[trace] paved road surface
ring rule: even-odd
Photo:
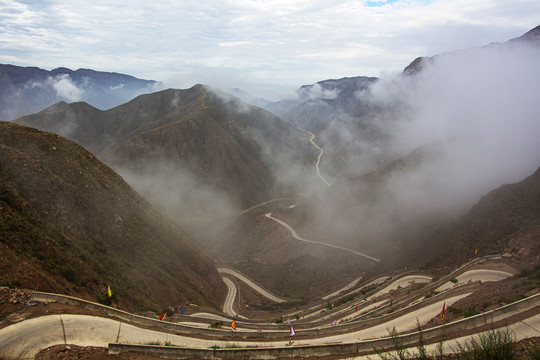
[[[176,335],[140,328],[111,319],[85,315],[49,315],[31,319],[0,329],[0,358],[32,359],[39,350],[56,344],[72,344],[84,346],[99,346],[106,347],[108,343],[114,342],[138,344],[147,344],[151,342],[194,348],[208,348],[213,346],[226,347],[231,345],[227,342],[216,340],[207,340]],[[400,332],[416,328],[416,318],[423,324],[440,313],[444,301],[448,306],[469,294],[464,294],[445,299],[379,325],[354,332],[315,339],[300,340],[300,345],[309,345],[335,343],[350,343],[388,335],[388,329],[395,327]],[[507,327],[515,333],[518,340],[526,337],[540,336],[540,313],[513,325]],[[240,342],[242,346],[285,346],[288,342],[288,330],[281,341],[250,342]],[[226,333],[233,330],[214,330]]]
[[[292,236],[297,240],[313,244],[326,246],[346,251],[366,258],[375,262],[379,262],[381,260],[363,253],[336,245],[324,243],[306,239],[299,237],[295,230],[288,224],[283,221],[278,219],[271,216],[271,213],[264,214],[266,217],[275,221],[284,227],[291,232]]]
[[[275,302],[282,303],[286,302],[286,300],[271,293],[241,273],[235,270],[229,268],[223,267],[217,267],[218,273],[225,273],[234,276],[268,299]]]
[[[457,276],[458,284],[463,284],[463,283],[479,281],[484,282],[495,281],[499,281],[513,276],[513,274],[503,271],[498,270],[480,269],[472,269],[474,270],[469,270]],[[435,290],[439,292],[446,290],[451,288],[457,285],[451,282],[447,282]]]
[[[352,281],[344,287],[330,294],[323,297],[322,296],[322,300],[327,300],[338,295],[343,292],[348,290],[356,286],[360,280],[364,277],[362,276]]]
[[[411,285],[415,283],[428,283],[432,281],[431,277],[420,275],[409,275],[398,279],[376,293],[370,296],[368,300],[383,294],[390,292],[391,290],[395,290],[399,287],[403,288]]]
[[[236,295],[236,287],[234,283],[229,279],[225,277],[222,277],[223,281],[224,281],[228,288],[228,292],[223,306],[223,312],[227,314],[228,315],[235,317],[237,314],[234,310],[233,306]]]
[[[318,146],[313,140],[314,140],[315,136],[312,132],[307,132],[311,135],[310,142],[320,151],[316,164],[316,170],[318,175],[324,183],[325,182],[328,186],[332,185],[320,174],[319,163],[320,165],[320,160],[322,156],[323,152],[323,149]]]

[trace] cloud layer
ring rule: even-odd
[[[317,210],[315,224],[320,224],[319,233],[338,234],[349,243],[364,249],[384,244],[383,239],[398,243],[404,236],[404,229],[418,231],[420,224],[444,222],[450,218],[461,216],[484,195],[503,184],[518,182],[530,175],[540,167],[540,108],[538,104],[540,93],[540,49],[521,44],[506,44],[456,52],[435,57],[415,76],[388,76],[375,83],[365,101],[379,110],[364,118],[342,119],[334,124],[321,136],[328,151],[335,145],[347,144],[345,150],[351,155],[342,167],[350,180],[334,178],[335,190],[327,199],[313,201]],[[359,121],[375,124],[379,137],[356,135],[371,127],[362,125]],[[362,182],[360,174],[368,174],[374,170],[379,170],[379,175],[368,177],[372,181]],[[391,164],[391,170],[381,171],[380,163]]]
[[[295,86],[329,78],[358,75],[378,76],[381,71],[401,69],[417,56],[435,54],[459,48],[477,46],[518,36],[537,25],[540,3],[533,0],[509,1],[499,0],[484,0],[472,2],[463,0],[340,1],[321,0],[265,1],[229,0],[217,2],[177,1],[146,2],[62,0],[35,1],[3,0],[0,4],[0,62],[53,68],[61,65],[72,68],[90,67],[100,70],[121,72],[158,80],[172,79],[177,87],[186,87],[198,82],[221,86],[223,82],[233,86],[278,85],[284,84]]]

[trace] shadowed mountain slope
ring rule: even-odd
[[[421,237],[404,242],[403,253],[407,255],[401,263],[416,264],[423,266],[432,266],[455,265],[467,260],[476,255],[481,256],[491,254],[503,254],[507,257],[512,257],[524,262],[531,261],[537,261],[537,255],[540,250],[540,168],[535,173],[520,182],[504,185],[492,191],[475,204],[466,215],[455,221],[440,225],[423,233]]]
[[[155,210],[114,172],[82,147],[57,135],[10,123],[0,122],[0,267],[0,281],[4,284],[32,288],[39,284],[40,290],[72,294],[89,298],[102,297],[109,284],[123,307],[130,309],[149,309],[160,310],[167,305],[193,302],[203,305],[219,307],[225,294],[225,287],[212,262],[195,247],[190,238],[173,223]]]

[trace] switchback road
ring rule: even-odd
[[[349,252],[366,258],[370,260],[379,263],[380,259],[367,255],[367,254],[350,249],[336,245],[305,239],[299,236],[293,228],[288,224],[283,221],[278,219],[271,216],[271,213],[264,214],[266,217],[275,221],[284,227],[291,232],[292,236],[297,240],[313,244],[325,246],[334,248]]]
[[[286,300],[273,294],[267,290],[263,288],[253,281],[241,273],[235,270],[225,267],[217,267],[218,272],[228,274],[233,276],[237,278],[249,286],[254,290],[262,295],[268,299],[275,302],[282,303],[286,302]]]

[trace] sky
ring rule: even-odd
[[[162,0],[158,1],[136,0],[37,0],[0,0],[0,63],[22,66],[35,66],[49,70],[62,66],[73,69],[84,68],[129,74],[141,78],[161,81],[172,87],[183,88],[199,83],[221,87],[238,87],[266,97],[277,89],[293,89],[325,79],[353,76],[373,76],[400,71],[418,56],[430,56],[459,49],[480,46],[494,42],[503,42],[520,35],[540,24],[540,1],[536,0],[321,0]]]

